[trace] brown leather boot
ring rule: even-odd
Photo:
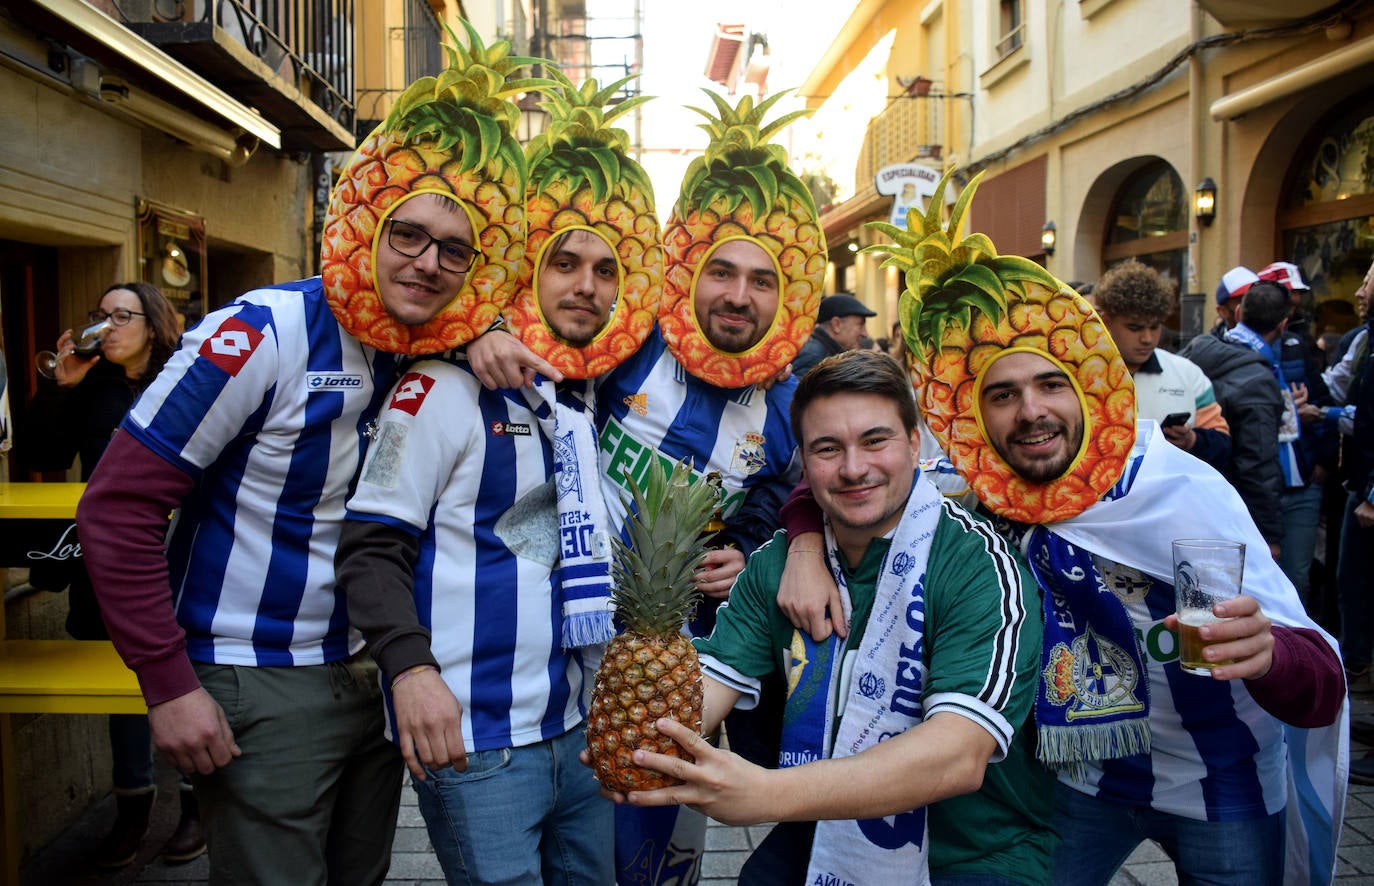
[[[194,792],[188,784],[182,784],[180,792],[180,815],[176,828],[163,849],[163,860],[170,865],[186,863],[198,857],[206,851],[206,838],[199,814],[198,805]]]
[[[156,787],[151,787],[136,794],[116,794],[117,817],[109,832],[96,848],[93,860],[97,867],[105,869],[118,869],[131,864],[136,858],[142,841],[148,831],[150,815],[156,796]]]

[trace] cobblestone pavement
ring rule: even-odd
[[[204,857],[182,866],[167,866],[154,854],[175,827],[175,772],[164,771],[154,820],[143,852],[133,866],[115,874],[98,874],[83,859],[113,818],[113,798],[105,798],[24,866],[21,876],[24,886],[45,886],[101,884],[162,884],[166,886],[200,886],[207,883],[207,861]],[[387,884],[414,886],[443,886],[443,875],[432,852],[412,790],[407,786],[402,793],[402,805]],[[1369,883],[1374,877],[1374,786],[1350,785],[1336,883]],[[701,883],[705,886],[724,886],[735,883],[741,863],[768,832],[770,826],[732,827],[710,822]],[[1171,864],[1158,846],[1146,842],[1127,861],[1110,886],[1171,886],[1178,883]],[[1352,718],[1374,724],[1374,699],[1357,698],[1352,705]],[[1374,747],[1352,743],[1352,758],[1374,752]]]

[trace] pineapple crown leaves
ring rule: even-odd
[[[743,202],[748,201],[755,218],[763,216],[782,199],[803,205],[811,215],[815,214],[814,200],[809,190],[787,166],[787,155],[783,146],[768,142],[776,133],[797,119],[812,113],[808,108],[784,114],[765,126],[761,125],[766,114],[787,92],[778,92],[755,104],[752,96],[746,94],[734,108],[721,96],[709,90],[703,90],[715,105],[717,114],[695,106],[688,109],[705,117],[708,122],[699,126],[712,137],[703,155],[693,160],[684,176],[679,201],[680,207],[709,206],[721,200],[721,214],[731,214]]]
[[[1057,291],[1062,285],[1044,268],[1022,256],[998,255],[991,239],[979,232],[957,240],[964,217],[984,173],[976,174],[958,196],[946,222],[943,217],[945,191],[954,169],[948,170],[937,185],[925,212],[909,211],[905,229],[880,221],[867,225],[893,242],[865,247],[862,251],[886,253],[882,267],[895,266],[904,272],[906,286],[898,303],[906,341],[915,354],[938,354],[946,331],[955,327],[969,330],[978,312],[983,314],[996,326],[1009,310],[1012,297],[1025,297],[1027,284],[1035,283]]]
[[[628,631],[660,636],[678,631],[700,596],[693,576],[707,552],[702,535],[719,504],[719,489],[715,484],[694,481],[691,463],[685,460],[674,463],[670,473],[664,458],[651,459],[643,487],[629,478],[629,516],[626,523],[628,543],[619,537],[613,537],[613,598],[619,618]]]
[[[521,153],[510,134],[518,123],[519,111],[509,98],[520,93],[555,85],[555,81],[544,78],[513,77],[519,69],[546,62],[542,59],[510,55],[510,43],[499,40],[487,48],[469,21],[460,20],[469,40],[466,47],[446,23],[445,27],[453,44],[444,46],[450,65],[440,75],[418,78],[400,95],[381,128],[396,133],[406,142],[432,140],[439,151],[447,151],[462,141],[461,166],[466,169],[482,168],[499,154],[518,168],[523,166],[523,157],[508,156]]]
[[[633,77],[627,77],[601,88],[595,79],[587,79],[579,89],[558,69],[549,69],[557,88],[541,90],[545,97],[539,105],[551,114],[548,129],[533,139],[526,149],[531,171],[531,190],[541,191],[554,181],[564,180],[572,192],[585,182],[591,188],[593,199],[599,202],[605,199],[619,181],[647,194],[652,195],[652,183],[638,163],[626,162],[631,140],[624,130],[609,126],[611,122],[650,100],[650,96],[634,96],[608,108],[607,104]]]

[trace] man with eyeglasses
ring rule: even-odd
[[[380,883],[388,868],[401,787],[402,759],[385,733],[384,707],[375,667],[349,623],[344,596],[335,589],[334,559],[348,494],[374,419],[399,373],[401,355],[445,338],[423,332],[467,322],[471,301],[480,303],[479,276],[513,276],[515,263],[476,251],[481,223],[496,225],[455,195],[500,185],[478,168],[425,176],[424,189],[399,195],[389,187],[368,198],[346,187],[373,158],[361,147],[332,196],[325,224],[324,276],[251,291],[185,333],[179,351],[127,416],[77,512],[87,561],[115,645],[141,681],[156,745],[195,780],[208,820],[212,882]],[[438,152],[431,135],[410,136],[423,151]],[[356,220],[370,213],[377,223],[362,238]],[[180,509],[164,552],[167,513]]]

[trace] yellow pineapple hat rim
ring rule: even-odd
[[[634,272],[627,267],[636,246],[634,240],[604,219],[608,202],[590,208],[592,224],[572,223],[556,224],[547,230],[529,231],[520,267],[517,293],[507,312],[512,329],[526,346],[560,370],[568,378],[583,379],[599,376],[613,369],[637,352],[653,328],[663,281],[662,249],[657,236],[657,221],[649,211],[653,232],[640,239],[647,244]],[[548,324],[538,300],[538,273],[549,245],[560,235],[575,230],[587,230],[608,244],[615,259],[619,275],[616,297],[609,320],[591,341],[581,347],[572,345],[557,336]]]
[[[1044,350],[1026,346],[1016,346],[1005,349],[981,367],[975,378],[972,407],[982,441],[988,442],[989,438],[983,414],[981,396],[986,375],[996,363],[1006,357],[1019,353],[1028,353],[1043,358],[1065,373],[1075,393],[1084,421],[1082,438],[1072,460],[1062,474],[1073,474],[1078,468],[1089,448],[1090,434],[1089,418],[1091,413],[1088,401],[1076,377],[1075,370]],[[993,452],[1009,470],[1014,471],[993,447]]]
[[[780,266],[776,256],[767,249],[766,245],[755,237],[743,235],[736,235],[722,238],[713,242],[693,269],[688,302],[691,308],[693,327],[709,349],[717,354],[727,357],[748,357],[769,345],[778,327],[778,322],[782,312],[782,283],[783,279]],[[705,332],[701,327],[695,304],[696,294],[701,275],[705,269],[712,255],[726,244],[738,241],[752,243],[760,248],[768,258],[774,269],[778,282],[778,307],[774,311],[764,334],[754,344],[743,350],[735,352],[722,350],[711,343]]]

